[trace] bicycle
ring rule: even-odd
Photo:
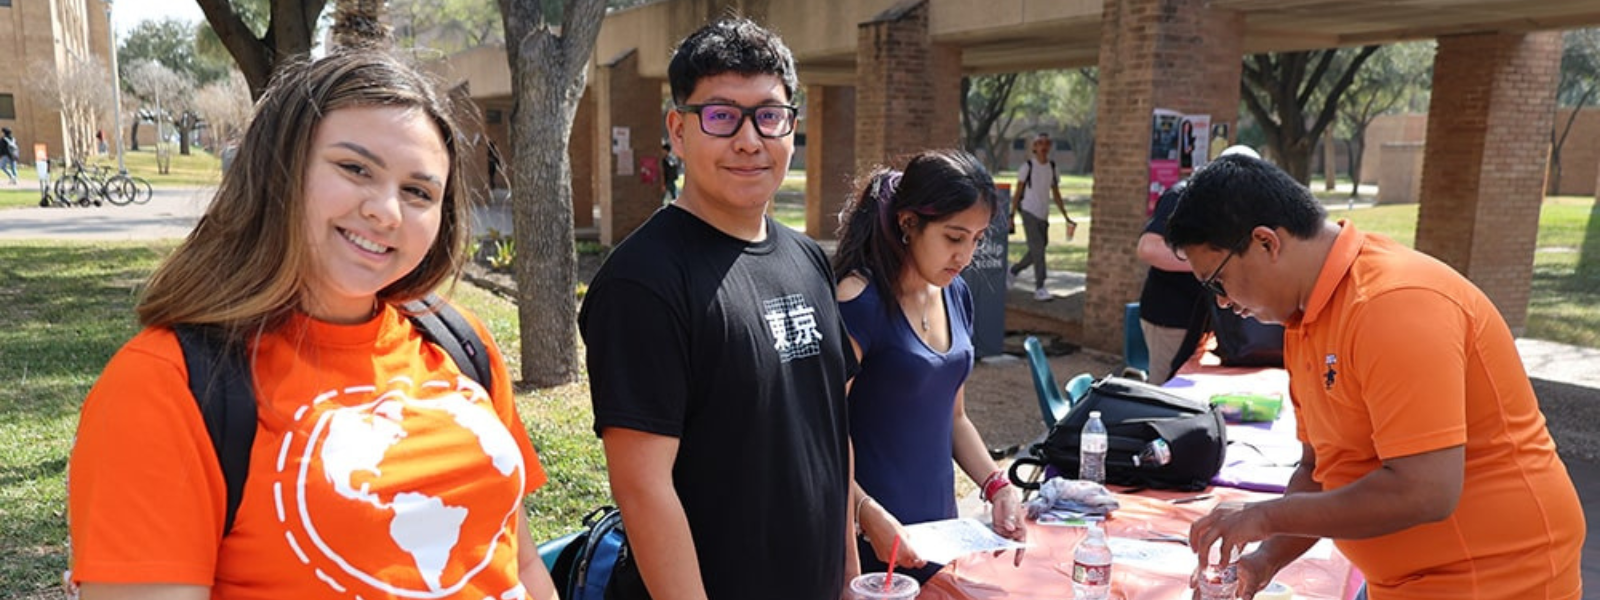
[[[139,204],[149,203],[154,193],[151,184],[143,178],[122,172],[107,178],[99,191],[100,195],[113,205],[122,206],[132,203]]]
[[[52,189],[59,205],[98,206],[102,205],[100,189],[104,184],[103,174],[104,169],[100,167],[87,168],[80,162],[74,161],[69,169],[64,160],[60,162],[62,176],[54,182]]]

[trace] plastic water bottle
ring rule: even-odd
[[[1088,420],[1083,429],[1080,440],[1080,465],[1079,480],[1103,483],[1105,479],[1105,459],[1108,448],[1107,431],[1101,419],[1100,411],[1090,411]]]
[[[1171,452],[1169,443],[1162,438],[1156,438],[1150,442],[1132,459],[1135,467],[1142,468],[1155,468],[1163,466],[1171,462]]]
[[[1104,533],[1097,524],[1091,522],[1088,527],[1087,537],[1081,541],[1075,549],[1072,573],[1074,600],[1108,600],[1110,596],[1112,561],[1112,553],[1106,541]]]

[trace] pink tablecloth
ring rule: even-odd
[[[1186,583],[1196,561],[1187,546],[1162,540],[1187,537],[1190,524],[1221,501],[1260,501],[1275,495],[1213,487],[1211,500],[1179,505],[1171,504],[1168,499],[1190,494],[1149,492],[1138,495],[1118,495],[1122,506],[1107,525],[1117,557],[1114,562],[1112,598],[1119,600],[1189,600],[1192,594]],[[973,555],[954,561],[927,583],[919,596],[919,600],[1058,600],[1072,597],[1070,575],[1073,550],[1084,534],[1083,529],[1029,523],[1029,547],[1020,566],[1013,566],[1014,554],[1008,552],[998,557],[986,554]],[[1279,573],[1277,580],[1293,586],[1298,600],[1344,600],[1352,597],[1361,583],[1360,576],[1329,542],[1324,543]]]

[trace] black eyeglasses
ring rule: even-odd
[[[798,116],[798,107],[787,105],[765,105],[753,107],[746,107],[730,104],[686,104],[674,108],[681,113],[694,113],[698,115],[702,132],[715,137],[731,137],[735,135],[747,117],[753,122],[759,136],[767,138],[781,138],[793,132]]]
[[[1200,282],[1200,285],[1209,292],[1219,297],[1229,297],[1226,291],[1221,283],[1217,281],[1217,278],[1225,267],[1227,263],[1238,252],[1230,250],[1211,275],[1204,280]]]

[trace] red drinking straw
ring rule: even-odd
[[[900,542],[900,538],[896,535],[892,544],[891,551],[886,572],[885,581],[881,589],[886,592],[892,589],[892,577],[897,559],[897,555]]]

